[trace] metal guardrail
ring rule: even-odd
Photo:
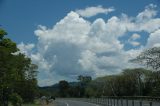
[[[82,101],[92,103],[97,104],[101,106],[160,106],[160,97],[143,97],[145,96],[141,97],[132,97],[125,96],[121,97],[110,97],[94,98],[66,98],[70,100]]]

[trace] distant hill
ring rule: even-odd
[[[50,86],[38,87],[41,89],[50,89],[50,88],[54,89],[58,89],[59,87],[58,83],[55,84]],[[79,82],[69,82],[69,85],[73,87],[76,86],[80,85],[79,84]]]
[[[39,91],[41,92],[41,95],[52,95],[57,96],[59,91],[59,86],[57,82],[56,84],[49,86],[39,87]],[[72,87],[78,86],[79,84],[79,82],[69,82],[69,85]]]

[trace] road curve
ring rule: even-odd
[[[86,102],[80,101],[66,100],[56,100],[56,106],[99,106],[99,105]]]

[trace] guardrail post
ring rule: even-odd
[[[134,100],[132,100],[132,106],[134,106]]]
[[[123,99],[121,99],[121,106],[123,106]]]
[[[140,106],[142,106],[142,101],[140,101]]]
[[[97,98],[97,104],[99,104],[99,98]]]
[[[110,99],[111,105],[112,106],[112,98]]]
[[[104,104],[106,104],[106,98],[104,98]]]
[[[98,98],[98,104],[100,104],[101,100],[100,102],[100,98]]]
[[[150,106],[152,106],[152,102],[149,102]]]
[[[108,106],[109,106],[109,97],[108,99],[107,103],[108,101]]]
[[[128,99],[126,99],[126,106],[128,106]]]
[[[117,106],[119,106],[119,103],[118,105],[119,102],[118,103],[119,100],[118,98],[117,101]]]
[[[103,106],[106,102],[105,103],[106,99],[104,97],[103,99]]]
[[[96,98],[96,104],[98,104],[98,98]]]
[[[115,106],[115,97],[114,99],[113,103],[114,101],[114,106]]]

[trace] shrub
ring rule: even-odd
[[[23,101],[21,97],[22,96],[20,96],[16,93],[14,93],[10,95],[10,100],[13,106],[21,106],[21,105]]]

